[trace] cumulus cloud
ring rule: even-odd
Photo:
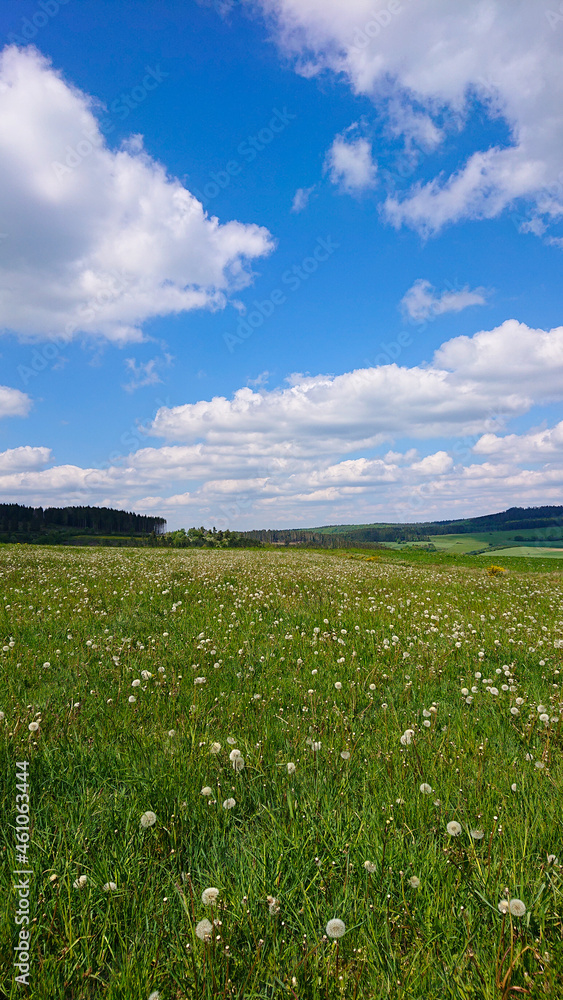
[[[376,165],[372,158],[372,149],[370,143],[364,138],[348,138],[344,135],[339,135],[334,140],[325,160],[325,170],[329,175],[331,181],[347,193],[358,193],[375,185],[376,173]]]
[[[19,416],[27,416],[31,407],[31,400],[29,396],[19,390],[4,386],[0,386],[0,418],[4,417]]]
[[[230,399],[219,397],[174,407],[162,406],[144,433],[163,442],[137,449],[103,470],[68,465],[47,467],[48,449],[16,449],[0,462],[0,493],[4,499],[25,499],[33,503],[95,503],[141,509],[170,516],[176,524],[183,515],[200,522],[242,527],[343,521],[412,520],[491,511],[510,505],[517,494],[520,503],[558,502],[563,484],[563,422],[550,430],[534,430],[518,435],[504,432],[506,421],[544,403],[563,399],[563,327],[543,332],[511,319],[493,330],[454,338],[441,345],[428,364],[410,368],[388,365],[332,375],[293,375],[280,387],[241,387]],[[451,452],[444,449],[443,438],[452,437]]]
[[[134,137],[115,152],[108,148],[94,112],[95,100],[74,87],[35,49],[9,46],[0,53],[0,217],[7,236],[0,244],[0,328],[28,337],[57,337],[68,341],[77,333],[103,337],[118,343],[143,340],[142,325],[148,318],[200,308],[217,309],[224,307],[227,295],[251,282],[250,261],[271,251],[273,244],[267,229],[234,221],[221,225],[216,217],[207,217],[200,202],[143,149],[142,137]]]
[[[472,290],[467,286],[462,289],[453,291],[447,290],[439,294],[427,279],[417,279],[401,300],[400,307],[405,317],[413,321],[422,322],[448,312],[459,312],[472,305],[482,305],[486,303],[487,292],[483,287]]]
[[[524,0],[516,0],[508,5],[502,0],[426,0],[390,2],[377,10],[370,0],[255,0],[270,19],[280,47],[296,61],[297,71],[310,78],[328,69],[346,77],[354,93],[371,97],[380,111],[387,101],[391,125],[424,152],[437,148],[446,132],[463,129],[477,100],[493,120],[501,120],[509,136],[486,148],[475,148],[449,175],[441,174],[402,193],[390,194],[384,207],[388,218],[396,226],[407,224],[427,235],[464,218],[493,218],[518,199],[528,199],[545,226],[563,215],[563,176],[560,151],[563,143],[563,76],[560,71],[561,39],[541,5]]]
[[[16,448],[0,452],[0,474],[19,472],[23,472],[44,467],[50,461],[51,455],[51,449],[44,447],[21,446]]]

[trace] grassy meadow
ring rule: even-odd
[[[563,704],[560,673],[563,656],[563,580],[556,561],[508,559],[509,571],[490,571],[483,558],[465,558],[465,565],[431,553],[359,555],[297,551],[163,551],[0,546],[0,666],[1,830],[0,997],[52,1000],[200,1000],[218,998],[498,1000],[563,997]],[[14,883],[24,855],[17,853],[17,795],[29,795],[30,943],[29,987],[16,983],[13,956],[18,937]],[[23,793],[15,762],[29,761]]]

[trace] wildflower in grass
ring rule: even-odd
[[[203,918],[196,926],[195,931],[196,935],[199,939],[204,941],[208,939],[211,935],[212,931],[212,925],[209,920]]]
[[[234,749],[230,752],[229,757],[230,761],[233,762],[237,757],[241,757],[242,755],[240,750],[238,749]]]
[[[408,879],[409,885],[413,888],[418,888],[420,885],[420,880],[417,876],[413,876]]]
[[[83,889],[86,885],[88,880],[86,875],[82,875],[73,882],[73,888]]]
[[[117,889],[117,885],[113,882],[104,883],[103,890],[107,892],[111,891],[115,891]]]
[[[148,1000],[160,1000],[160,995],[159,991],[154,991],[149,995]]]
[[[334,686],[336,690],[341,690],[342,686],[342,683],[338,681],[336,682],[335,682]]]
[[[232,737],[228,736],[230,737],[227,737],[227,743],[232,746],[236,743],[236,740]]]
[[[268,894],[267,900],[269,907],[269,914],[272,915],[279,913],[280,907],[279,900],[272,896]]]
[[[539,715],[539,720],[545,723],[549,723],[549,717],[547,713],[543,713]]]
[[[139,679],[134,679],[131,686],[135,688],[140,686],[141,682],[141,680]]]
[[[450,836],[457,836],[461,833],[462,829],[461,825],[456,821],[450,821],[447,825],[446,829]]]
[[[234,770],[238,773],[244,769],[245,765],[245,761],[243,757],[239,755],[232,760],[232,765]]]
[[[412,737],[414,734],[414,730],[411,729],[407,729],[400,738],[401,745],[410,745],[412,741]]]
[[[511,789],[514,793],[515,792],[517,791],[517,787],[516,783],[512,783],[511,785]]]
[[[470,834],[473,839],[478,841],[484,838],[484,831],[480,829],[471,829]]]
[[[35,732],[40,728],[38,722],[32,721],[34,722],[29,723],[28,728],[29,732]]]
[[[427,783],[425,782],[420,785],[420,792],[424,794],[431,794],[433,790],[431,786]]]
[[[330,919],[326,926],[326,934],[331,938],[337,939],[342,937],[345,932],[345,925],[343,921],[337,918]]]
[[[144,828],[152,827],[156,822],[157,817],[155,813],[149,810],[144,813],[141,817],[140,821],[140,825]]]
[[[500,900],[498,904],[498,909],[500,913],[505,914],[507,913],[509,908],[509,904],[507,900]]]
[[[213,742],[210,747],[210,752],[214,754],[218,754],[220,752],[221,748],[221,744],[218,742]]]
[[[136,703],[136,697],[132,695],[128,698],[129,703],[133,704]]]
[[[547,857],[547,863],[551,865],[554,865],[558,863],[558,858],[553,854],[549,854]]]
[[[206,678],[204,677],[196,677],[194,680],[194,685],[202,685],[206,683]]]
[[[376,870],[376,866],[372,861],[366,860],[364,863],[364,867],[368,873],[374,873]]]
[[[534,766],[535,766],[536,769],[541,770],[545,768],[545,765],[543,761],[536,761]]]
[[[517,898],[509,899],[508,907],[509,911],[514,916],[523,916],[526,912],[526,907],[523,901]]]
[[[343,751],[342,751],[340,755],[342,759],[346,760],[350,759],[351,755],[349,751],[345,750]]]
[[[204,786],[201,790],[201,795],[206,796],[212,796],[213,792],[210,786]]]
[[[292,762],[288,762],[287,764],[287,768],[288,774],[294,774],[296,770],[296,764]]]
[[[3,721],[5,717],[5,713],[2,711],[0,711],[0,721]]]
[[[219,895],[219,891],[216,887],[211,887],[204,890],[202,894],[202,900],[203,904],[207,906],[215,904]]]
[[[51,662],[47,661],[43,663],[43,668],[49,668],[51,664],[49,663]]]
[[[427,728],[431,726],[431,722],[429,720],[425,719],[424,721],[423,719],[423,726]]]
[[[311,744],[311,750],[316,751],[320,750],[321,746],[321,742],[319,741],[312,741]]]
[[[143,670],[142,672],[141,670],[141,677],[144,681],[149,680],[153,676],[151,672],[147,670]]]
[[[227,798],[223,803],[223,807],[224,809],[229,810],[233,808],[236,804],[236,800],[233,798]]]
[[[519,710],[516,706],[512,706],[514,707],[511,707],[510,711],[513,716],[516,716],[520,714],[519,711]]]

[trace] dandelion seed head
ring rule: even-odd
[[[457,836],[461,833],[462,829],[461,825],[456,821],[450,821],[447,825],[446,829],[450,836]]]
[[[420,786],[420,792],[423,794],[431,794],[433,790],[429,783],[423,782]]]
[[[202,894],[202,903],[207,906],[215,904],[219,895],[219,888],[211,887],[204,890]]]
[[[515,916],[523,916],[526,912],[526,907],[523,901],[517,898],[509,899],[508,908],[511,914]]]
[[[196,925],[195,932],[198,939],[205,941],[211,936],[212,930],[212,925],[208,919],[203,919]]]
[[[364,863],[364,867],[368,873],[374,873],[376,870],[376,866],[372,861],[368,860],[367,859]]]
[[[287,768],[288,774],[294,774],[296,770],[296,764],[292,762],[288,762],[287,764]]]
[[[144,828],[152,827],[156,822],[157,817],[155,813],[149,810],[142,814],[140,821],[140,825]]]
[[[236,804],[236,800],[233,798],[227,798],[223,803],[223,808],[227,810],[229,810],[233,808]]]
[[[413,888],[418,888],[420,885],[420,880],[417,876],[413,876],[408,879],[409,885]]]
[[[342,937],[345,932],[345,925],[343,921],[337,918],[330,919],[326,926],[326,934],[331,938],[337,939]]]

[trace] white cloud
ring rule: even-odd
[[[281,49],[295,58],[297,70],[308,78],[329,69],[347,78],[354,93],[372,97],[380,113],[387,101],[392,125],[403,132],[408,144],[416,141],[423,153],[436,147],[448,130],[459,131],[468,119],[475,97],[485,106],[491,118],[502,119],[509,132],[509,142],[472,150],[466,162],[461,162],[450,176],[439,175],[427,183],[415,185],[404,194],[390,194],[385,207],[388,218],[397,226],[407,224],[429,235],[449,223],[468,218],[493,218],[519,198],[528,199],[546,224],[563,215],[563,174],[560,155],[563,142],[563,76],[560,70],[561,36],[550,24],[543,5],[525,0],[459,0],[453,5],[450,0],[392,0],[376,9],[372,0],[255,0],[270,17]]]
[[[126,369],[131,376],[129,381],[122,386],[128,392],[134,392],[136,389],[156,384],[162,383],[161,372],[172,364],[173,358],[171,355],[166,353],[161,357],[156,357],[146,362],[137,362],[135,358],[126,358],[125,363]]]
[[[374,186],[376,177],[376,165],[372,158],[372,149],[370,143],[364,138],[348,139],[343,135],[338,135],[334,140],[325,160],[325,171],[329,173],[331,182],[338,186],[347,193],[357,193]]]
[[[458,312],[470,306],[485,304],[487,292],[483,287],[472,290],[467,286],[462,289],[453,291],[444,291],[440,295],[427,279],[417,279],[402,298],[400,305],[405,316],[414,321],[424,321],[449,312]]]
[[[9,46],[0,53],[0,218],[7,235],[0,245],[0,327],[24,336],[69,339],[76,333],[86,333],[120,343],[143,340],[142,324],[151,317],[201,308],[222,309],[229,293],[252,280],[248,262],[269,252],[273,245],[267,229],[234,221],[221,225],[216,217],[207,217],[199,201],[142,149],[142,137],[134,137],[115,153],[108,149],[93,112],[95,101],[66,82],[36,49]]]
[[[35,470],[44,467],[50,461],[51,455],[51,449],[44,447],[21,446],[13,449],[9,449],[0,453],[0,474],[23,472],[30,470]]]
[[[69,465],[43,467],[49,458],[49,449],[16,449],[0,462],[0,496],[33,503],[96,503],[169,514],[173,523],[192,522],[243,527],[384,520],[416,520],[491,511],[512,505],[559,502],[563,485],[563,421],[557,427],[501,436],[506,420],[529,412],[533,406],[563,399],[563,327],[544,332],[510,320],[493,330],[444,342],[427,365],[408,368],[390,365],[333,375],[294,375],[276,389],[242,387],[229,399],[222,397],[161,409],[145,432],[165,443],[141,448],[105,469],[86,469]],[[409,440],[408,445],[383,451],[384,444]],[[444,449],[443,438],[452,438],[451,453]],[[432,440],[439,440],[439,450],[432,450]],[[417,439],[421,450],[411,447]]]
[[[291,211],[294,213],[300,213],[307,207],[311,195],[315,189],[316,184],[308,188],[298,188],[293,199]]]
[[[28,395],[19,390],[4,386],[0,386],[0,418],[4,417],[19,416],[27,416],[31,407],[31,400]]]

